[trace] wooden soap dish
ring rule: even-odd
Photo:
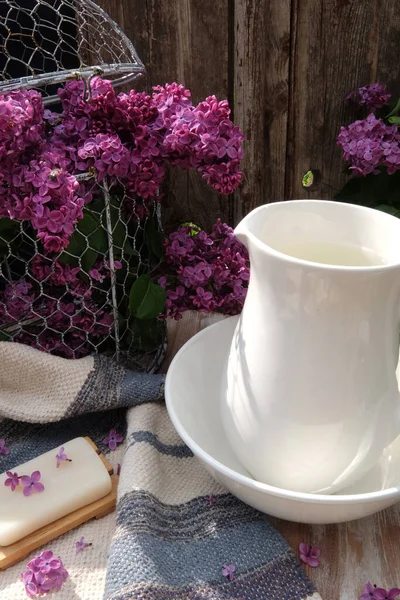
[[[116,506],[117,488],[119,476],[113,473],[113,468],[105,456],[99,453],[98,449],[94,443],[90,438],[84,437],[96,451],[107,469],[112,481],[112,490],[108,495],[61,518],[41,528],[15,543],[8,546],[0,546],[0,570],[3,570],[18,563],[25,558],[34,550],[65,533],[94,518],[98,519],[114,511]]]

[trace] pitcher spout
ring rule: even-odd
[[[268,205],[263,205],[253,210],[244,217],[239,223],[234,230],[234,233],[237,239],[250,251],[250,247],[254,245],[257,239],[260,240],[260,230],[266,219],[266,213],[268,209]]]
[[[242,225],[242,223],[239,223],[239,224],[234,230],[235,237],[248,249],[248,233]]]

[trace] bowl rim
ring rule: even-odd
[[[166,374],[165,387],[165,401],[168,413],[177,432],[184,442],[193,452],[197,457],[229,479],[255,491],[288,500],[295,500],[307,503],[312,503],[332,505],[345,505],[363,503],[370,503],[392,498],[400,493],[400,485],[382,490],[357,494],[318,494],[293,491],[263,483],[241,474],[217,460],[207,452],[194,440],[181,423],[178,413],[175,409],[172,390],[174,374],[181,357],[189,348],[209,333],[211,329],[218,329],[223,324],[234,319],[238,319],[238,315],[232,317],[224,318],[206,327],[194,335],[184,344],[173,358]]]

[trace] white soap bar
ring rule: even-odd
[[[28,496],[24,496],[23,491],[24,487],[21,483],[14,491],[3,483],[7,478],[6,473],[0,474],[0,546],[10,545],[40,528],[64,516],[105,496],[111,491],[112,485],[111,479],[103,462],[91,445],[83,438],[77,438],[63,444],[65,454],[72,462],[62,461],[57,469],[56,456],[61,446],[10,470],[20,476],[25,475],[31,476],[33,471],[40,471],[41,475],[40,481],[46,488],[41,492],[34,492]]]

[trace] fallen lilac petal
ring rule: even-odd
[[[320,547],[316,546],[311,546],[303,542],[299,544],[299,556],[301,561],[313,568],[318,567],[320,563],[319,558],[322,551]]]
[[[4,483],[5,486],[7,486],[11,487],[11,491],[14,491],[19,484],[19,477],[17,472],[11,473],[13,472],[7,471],[6,473],[8,477],[6,479]]]
[[[6,443],[4,439],[0,439],[0,454],[7,455],[9,454],[9,450],[6,445]]]
[[[118,444],[122,442],[124,438],[121,434],[117,433],[115,429],[111,429],[109,433],[103,441],[103,444],[109,447],[110,450],[114,451],[116,448]]]
[[[388,590],[387,590],[383,588],[375,588],[373,596],[374,600],[394,600],[400,593],[400,589],[396,588],[392,588]]]
[[[92,546],[92,543],[87,543],[84,541],[84,537],[82,536],[76,543],[76,553],[78,553],[80,552],[88,547]]]
[[[68,458],[66,454],[64,452],[64,447],[61,447],[59,451],[56,456],[56,461],[57,461],[56,466],[58,469],[62,461],[71,462],[72,462],[72,460]]]
[[[24,486],[23,492],[24,496],[30,496],[34,492],[42,492],[45,488],[43,484],[39,481],[41,477],[40,471],[34,471],[29,478],[29,476],[21,476],[20,478],[21,482]]]
[[[231,565],[224,565],[222,569],[222,575],[228,578],[229,581],[232,581],[234,578],[234,573],[236,570],[236,566],[233,564],[229,564]]]

